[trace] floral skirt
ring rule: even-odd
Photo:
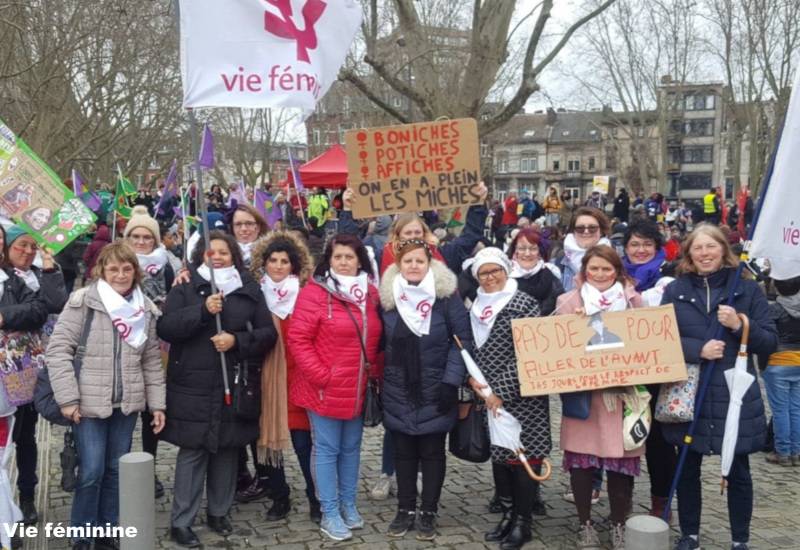
[[[617,458],[604,458],[588,454],[576,453],[568,451],[564,451],[562,466],[565,473],[567,473],[572,469],[577,468],[581,469],[600,468],[610,471],[636,477],[641,475],[641,457]]]

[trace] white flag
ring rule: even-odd
[[[775,279],[788,279],[800,275],[800,74],[799,70],[789,103],[780,144],[776,154],[774,168],[770,183],[761,199],[764,203],[756,226],[750,251],[750,257],[770,260],[772,268],[770,276]]]
[[[310,115],[335,80],[362,20],[362,9],[356,0],[180,0],[181,67],[184,93],[184,107],[239,107],[248,108],[293,107],[303,109],[306,116]]]

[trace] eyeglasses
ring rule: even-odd
[[[249,221],[247,222],[237,222],[233,224],[233,227],[237,229],[245,228],[250,229],[254,228],[257,225],[256,222]]]
[[[480,272],[477,275],[479,280],[484,281],[490,278],[498,278],[506,271],[501,268],[496,268],[488,271]]]
[[[626,248],[637,249],[652,249],[656,247],[655,243],[652,241],[647,241],[643,242],[629,242]]]
[[[133,241],[152,242],[156,239],[152,236],[148,235],[131,235],[129,238]]]
[[[114,276],[121,274],[128,276],[133,274],[136,270],[131,266],[127,266],[123,268],[113,267],[114,268],[109,267],[105,268],[104,272],[109,275]]]
[[[599,229],[599,225],[590,225],[588,226],[576,226],[575,229],[575,233],[587,233],[591,234],[596,233]]]
[[[517,247],[515,251],[523,254],[530,253],[530,254],[537,253],[539,252],[539,248],[538,246],[535,246],[531,247]]]

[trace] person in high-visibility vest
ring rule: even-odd
[[[704,196],[703,203],[704,221],[705,221],[713,225],[719,225],[720,220],[721,208],[719,198],[716,189],[711,188],[708,194]]]

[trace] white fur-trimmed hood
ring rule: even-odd
[[[457,291],[457,276],[442,262],[433,258],[430,267],[433,272],[437,299],[443,299],[449,297]],[[380,292],[380,301],[382,306],[385,311],[390,311],[396,309],[393,292],[393,284],[396,277],[400,276],[399,269],[396,265],[392,264],[385,272],[381,279]]]

